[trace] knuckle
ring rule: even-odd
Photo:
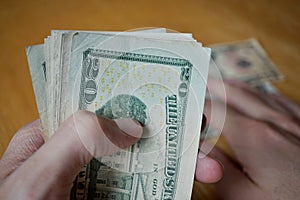
[[[84,110],[80,110],[72,114],[72,116],[67,120],[67,124],[68,124],[73,127],[80,126],[91,127],[95,123],[94,120],[95,115],[93,115],[93,113]]]
[[[101,132],[99,128],[99,123],[101,123],[99,119],[96,115],[91,112],[83,110],[81,110],[74,113],[73,114],[68,120],[65,124],[70,131],[69,132],[75,135],[78,135],[81,139],[84,138],[91,138],[87,140],[96,140],[99,136]]]
[[[17,138],[25,134],[25,135],[28,134],[37,134],[41,132],[42,132],[41,125],[40,127],[40,122],[37,120],[24,126],[17,131],[13,138]]]
[[[88,120],[91,118],[92,113],[88,111],[84,110],[79,110],[72,114],[71,118],[75,119],[79,119]]]

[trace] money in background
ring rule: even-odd
[[[234,79],[244,81],[252,86],[259,85],[263,85],[265,82],[278,81],[283,79],[283,76],[276,67],[265,51],[256,39],[249,39],[247,40],[234,42],[230,43],[220,44],[211,45],[212,53],[212,59],[210,65],[217,65],[218,68],[224,79]]]

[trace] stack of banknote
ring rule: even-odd
[[[27,55],[38,109],[43,128],[45,141],[50,139],[62,122],[78,110],[87,110],[95,113],[100,116],[110,118],[132,118],[143,124],[143,136],[135,145],[109,156],[94,159],[82,169],[75,180],[71,193],[71,199],[120,199],[124,200],[141,199],[190,199],[192,189],[198,146],[210,56],[210,49],[204,47],[189,34],[173,33],[167,33],[165,29],[152,29],[132,32],[113,32],[63,31],[54,30],[49,37],[44,40],[44,44],[27,47]]]
[[[280,73],[257,40],[252,39],[230,43],[213,45],[209,48],[205,48],[189,34],[168,32],[164,28],[141,30],[131,32],[103,32],[55,30],[51,32],[51,36],[45,39],[43,44],[27,47],[27,56],[38,109],[42,125],[45,140],[50,139],[62,122],[78,110],[87,110],[95,113],[100,116],[110,118],[132,118],[140,122],[143,126],[144,132],[141,140],[136,144],[112,155],[94,159],[82,169],[74,181],[74,185],[71,192],[71,199],[181,199],[190,199],[199,140],[205,138],[205,134],[199,135],[200,131],[206,86],[207,76],[224,79],[244,81],[253,87],[266,92],[277,92],[270,82],[284,79]],[[205,133],[210,137],[218,136],[220,131],[216,134],[209,130]]]

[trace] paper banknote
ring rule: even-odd
[[[153,32],[141,33],[127,33],[68,31],[54,31],[50,37],[45,41],[43,55],[40,53],[41,45],[27,48],[27,52],[39,113],[44,115],[42,123],[47,133],[45,137],[51,137],[60,124],[74,112],[82,109],[91,111],[102,117],[115,118],[134,118],[144,125],[143,138],[136,144],[113,155],[93,159],[79,174],[75,179],[71,194],[71,199],[190,199],[194,176],[194,171],[200,134],[200,130],[210,55],[210,50],[204,47],[193,39],[190,34],[175,34],[167,33],[162,29],[157,29]]]
[[[253,88],[265,93],[278,93],[278,91],[272,84],[273,81],[279,81],[283,80],[283,76],[268,56],[266,52],[256,39],[247,39],[249,40],[238,41],[227,43],[210,45],[212,52],[210,63],[210,67],[209,76],[213,78],[228,80],[237,80],[242,81],[248,84]],[[201,135],[201,139],[208,138],[206,139],[214,138],[214,139],[219,137],[221,132],[220,130],[214,130],[211,126],[207,126],[205,130]],[[206,98],[211,98],[209,90],[207,91]],[[211,147],[213,145],[208,145]]]
[[[253,39],[249,39],[247,40],[234,42],[230,43],[211,45],[212,53],[212,57],[210,65],[216,65],[218,68],[224,79],[235,79],[243,81],[253,86],[258,85],[264,85],[264,82],[283,80],[283,75],[279,71],[274,64],[257,40]]]

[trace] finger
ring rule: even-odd
[[[232,85],[236,87],[247,91],[248,92],[253,94],[254,95],[259,96],[259,95],[261,92],[257,90],[252,89],[248,84],[239,80],[229,79],[231,80],[225,80],[226,83],[230,85]]]
[[[282,135],[277,134],[268,124],[249,118],[236,111],[229,106],[227,109],[224,125],[220,128],[220,123],[218,118],[214,118],[212,119],[209,111],[212,105],[215,107],[215,116],[222,115],[224,113],[218,114],[218,112],[223,112],[222,110],[217,108],[223,106],[221,101],[207,101],[205,105],[205,113],[209,122],[210,126],[214,129],[218,130],[222,130],[222,133],[232,150],[238,161],[246,167],[245,169],[248,173],[252,173],[256,163],[262,163],[267,165],[267,160],[266,149],[269,145],[273,143],[279,145],[285,141]]]
[[[295,118],[300,119],[300,106],[298,105],[297,104],[286,97],[282,95],[278,94],[270,94],[270,95],[272,98],[273,99],[280,104],[292,114],[293,114]]]
[[[42,135],[42,131],[40,123],[40,120],[35,120],[35,121],[27,125],[22,128],[15,134],[0,161],[0,180],[4,179],[6,177],[10,174],[17,168],[33,154],[36,150],[40,148],[44,142]]]
[[[227,83],[232,86],[234,86],[242,90],[246,91],[251,95],[259,99],[266,104],[272,108],[282,113],[289,115],[289,113],[283,106],[279,104],[271,98],[269,97],[277,94],[271,93],[264,93],[258,90],[254,89],[244,82],[236,80],[226,80],[226,84]]]
[[[225,122],[227,111],[226,105],[222,102],[218,100],[207,100],[209,99],[205,100],[204,110],[203,113],[205,114],[206,118],[206,122],[208,129],[214,129],[220,132],[220,134],[222,130]]]
[[[239,111],[245,114],[255,118],[258,119],[263,119],[267,117],[266,115],[276,115],[276,112],[272,109],[266,106],[257,96],[258,95],[252,95],[248,90],[243,89],[246,87],[236,87],[236,83],[235,85],[231,85],[226,82],[222,82],[218,80],[212,79],[211,78],[208,82],[209,86],[211,89],[210,91],[212,95],[227,104],[230,105]],[[220,85],[221,85],[224,84],[226,93],[226,96],[225,96],[221,94],[222,90],[220,90]]]
[[[252,196],[256,194],[252,194],[253,191],[255,186],[253,182],[249,179],[247,175],[243,173],[237,165],[218,149],[214,148],[209,155],[213,158],[220,161],[223,164],[224,168],[224,175],[222,179],[217,183],[216,184],[216,188],[218,192],[223,198],[223,199],[227,199],[236,200],[245,199],[245,197],[249,196],[254,197]]]
[[[129,119],[111,120],[97,117],[92,113],[85,111],[81,111],[76,113],[64,122],[51,139],[47,142],[31,157],[18,169],[11,175],[6,183],[8,186],[13,182],[15,186],[20,186],[21,190],[26,194],[34,188],[36,193],[31,195],[38,198],[44,198],[43,195],[51,193],[55,195],[58,191],[57,188],[64,188],[64,191],[70,191],[72,183],[79,170],[90,161],[92,157],[100,157],[134,144],[141,137],[142,131],[142,127],[137,123]],[[22,176],[22,181],[18,180]]]
[[[221,164],[216,160],[212,159],[211,157],[207,156],[201,152],[199,152],[197,159],[196,167],[195,172],[195,179],[198,181],[205,183],[214,183],[220,180],[223,176],[223,168]]]
[[[300,126],[293,122],[291,116],[285,114],[277,111],[262,101],[254,95],[252,95],[246,90],[225,83],[226,97],[222,94],[222,89],[220,92],[220,84],[224,83],[217,80],[210,79],[208,84],[210,84],[211,92],[212,96],[213,95],[225,103],[231,106],[240,112],[252,118],[268,122],[283,129],[295,134],[295,135],[300,136]]]

